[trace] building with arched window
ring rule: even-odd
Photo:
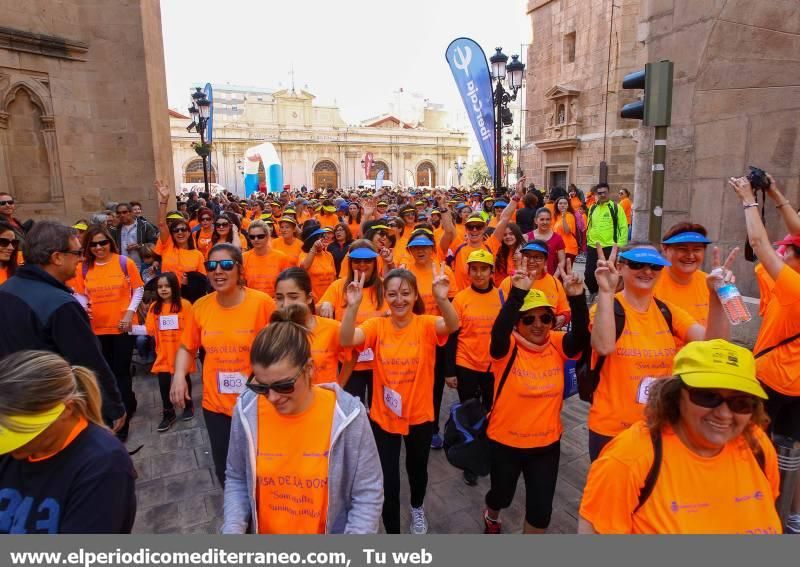
[[[425,102],[419,110],[419,120],[409,122],[389,113],[366,120],[357,125],[348,125],[342,120],[338,107],[314,105],[314,95],[306,91],[278,90],[223,85],[214,87],[215,109],[213,140],[210,158],[210,180],[240,195],[244,194],[243,167],[245,150],[264,142],[274,143],[283,167],[284,183],[294,188],[306,187],[312,189],[356,187],[363,180],[374,180],[380,170],[384,169],[384,178],[402,186],[433,186],[455,180],[454,161],[467,161],[469,143],[466,131],[447,128],[447,114],[441,106]],[[197,134],[187,134],[186,127],[191,119],[171,110],[170,117],[176,184],[202,182],[202,163],[190,145],[198,140]],[[372,167],[366,172],[365,156],[368,152],[373,155]]]

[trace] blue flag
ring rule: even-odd
[[[488,62],[482,49],[474,40],[467,38],[459,38],[452,41],[446,50],[445,56],[452,72],[466,109],[489,171],[493,172],[495,168],[496,142],[492,83]]]

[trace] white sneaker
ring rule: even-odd
[[[790,514],[787,519],[786,526],[786,533],[800,534],[800,514]]]
[[[416,535],[423,535],[428,533],[428,524],[424,509],[423,507],[415,508],[411,506],[411,518],[410,533]]]

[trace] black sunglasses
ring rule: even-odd
[[[103,240],[90,242],[89,247],[91,248],[102,247],[106,246],[110,244],[110,240],[106,239]]]
[[[265,234],[249,234],[250,239],[255,240],[261,240],[266,238],[268,236]]]
[[[544,325],[548,325],[553,323],[555,319],[553,315],[547,313],[538,317],[535,315],[527,315],[520,318],[520,322],[524,325],[529,326],[533,324],[537,319]]]
[[[208,217],[203,217],[199,220],[201,220],[201,222],[208,222],[212,221],[212,218]]]
[[[713,409],[719,407],[723,402],[727,404],[729,408],[733,413],[742,414],[752,414],[755,410],[758,404],[758,399],[753,396],[745,394],[739,394],[726,397],[713,389],[695,388],[684,386],[688,393],[690,401],[694,404],[707,409]]]
[[[0,201],[0,206],[5,206],[12,205],[14,204],[14,200],[12,199],[10,200],[4,200]]]
[[[212,272],[216,271],[217,267],[221,267],[223,271],[230,271],[236,266],[237,262],[234,260],[229,260],[210,260],[205,262],[204,264],[208,272]]]
[[[228,222],[223,222],[221,223],[217,222],[216,224],[215,222],[215,227],[220,228],[230,226],[230,223]]]
[[[626,264],[631,270],[637,271],[641,270],[647,267],[654,271],[661,271],[664,267],[663,265],[632,261],[630,260],[625,260],[620,263]]]
[[[15,238],[10,239],[8,238],[0,238],[0,246],[1,248],[5,248],[9,246],[15,248],[19,245],[19,240]]]
[[[271,390],[278,394],[284,395],[293,393],[295,389],[295,385],[303,371],[302,367],[297,374],[291,378],[277,381],[270,384],[263,384],[254,380],[254,375],[251,375],[246,384],[246,387],[255,393],[261,395],[268,396],[270,390]]]
[[[466,230],[471,231],[478,231],[483,229],[485,225],[467,224],[469,225],[465,225]]]
[[[189,232],[189,229],[184,226],[180,226],[175,228],[171,230],[171,233],[175,234],[176,233],[182,233]]]

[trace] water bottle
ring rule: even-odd
[[[721,279],[717,279],[715,285],[715,290],[725,313],[731,325],[737,325],[748,322],[751,318],[751,315],[738,288],[732,282],[724,283]],[[720,271],[721,276],[721,268],[716,269]]]

